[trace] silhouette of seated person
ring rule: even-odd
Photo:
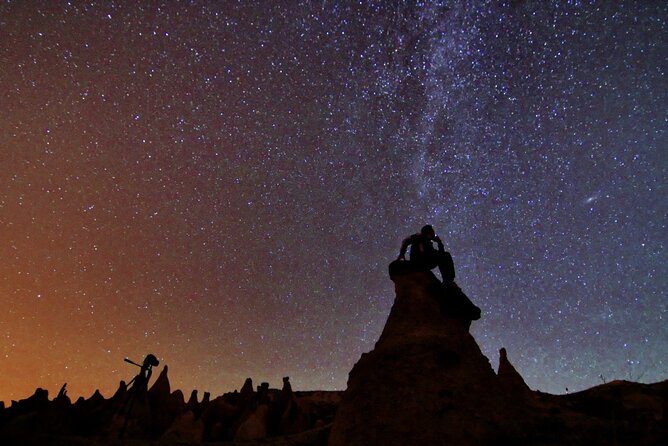
[[[413,269],[418,270],[429,271],[438,266],[444,284],[449,284],[453,282],[455,275],[454,264],[450,253],[445,251],[444,246],[441,240],[435,233],[434,228],[430,225],[425,225],[419,233],[411,235],[402,242],[398,260],[405,260],[406,251],[410,246],[410,264]],[[434,248],[434,241],[437,245],[437,249]]]
[[[431,290],[434,296],[440,299],[442,312],[466,321],[478,320],[481,316],[480,308],[474,305],[454,281],[455,275],[454,264],[450,253],[445,251],[443,244],[431,225],[425,225],[418,234],[411,235],[403,241],[398,258],[389,265],[390,278],[394,280],[402,273],[408,271],[429,271],[438,266],[443,280],[442,285],[433,275],[435,282]],[[406,262],[405,255],[410,246],[410,260]],[[436,242],[437,248],[433,247]]]

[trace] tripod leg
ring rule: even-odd
[[[125,411],[125,416],[123,424],[121,429],[119,433],[119,438],[120,440],[123,436],[126,430],[132,410],[134,403],[136,391],[135,393],[134,388],[131,393],[130,397],[126,405],[127,405],[127,411]]]

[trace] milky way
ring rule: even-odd
[[[239,388],[247,376],[276,386],[288,375],[296,389],[345,389],[348,372],[363,352],[373,349],[395,297],[386,266],[397,255],[402,238],[431,222],[454,257],[458,284],[484,312],[471,331],[494,366],[501,346],[532,388],[560,394],[616,379],[655,381],[666,378],[668,351],[667,273],[668,169],[666,56],[668,7],[662,2],[284,2],[215,2],[165,3],[4,1],[0,8],[0,329],[0,399],[25,398],[39,385],[54,393],[66,381],[72,395],[90,395],[96,387],[107,395],[136,372],[123,358],[140,360],[150,352],[169,365],[172,387],[220,393]]]

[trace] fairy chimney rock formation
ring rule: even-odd
[[[168,376],[168,367],[169,366],[165,365],[154,383],[151,387],[149,391],[150,395],[158,396],[164,398],[170,397],[171,388]]]
[[[441,444],[478,445],[498,436],[498,414],[504,405],[493,389],[498,388],[496,374],[468,330],[471,320],[476,318],[472,304],[456,300],[467,299],[456,285],[443,286],[431,272],[412,271],[395,262],[390,267],[390,275],[395,284],[396,298],[383,331],[373,351],[362,355],[349,374],[348,385],[337,412],[329,440],[329,446],[349,446],[379,444],[390,446],[403,446],[409,444],[434,445]]]
[[[499,382],[503,389],[509,392],[516,393],[527,393],[531,391],[520,374],[510,362],[507,357],[507,353],[505,348],[500,348],[500,357],[498,370],[497,375],[498,373]]]

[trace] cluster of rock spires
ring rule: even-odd
[[[322,427],[331,425],[341,392],[293,392],[288,377],[283,378],[283,389],[270,389],[268,383],[263,383],[254,390],[252,380],[248,377],[240,391],[225,394],[212,400],[208,392],[204,393],[202,401],[198,401],[197,390],[193,391],[187,403],[180,389],[172,392],[168,377],[168,366],[164,368],[148,392],[136,396],[130,412],[124,412],[131,392],[123,381],[113,396],[107,400],[97,391],[88,399],[80,398],[73,404],[62,389],[58,396],[50,402],[47,390],[39,389],[29,398],[15,402],[8,408],[0,410],[0,444],[40,444],[119,444],[157,441],[162,444],[194,444],[226,441],[247,442],[308,432],[311,435],[297,435],[297,440],[303,442],[325,441],[328,429]],[[129,423],[124,428],[126,414]]]
[[[409,270],[403,262],[390,265],[390,276],[395,283],[396,299],[380,338],[372,351],[363,355],[351,371],[346,392],[293,392],[286,377],[282,390],[271,389],[264,383],[255,390],[249,378],[240,391],[210,400],[208,393],[200,403],[194,391],[187,403],[180,391],[171,392],[166,367],[130,416],[126,437],[131,443],[120,443],[116,440],[122,421],[117,413],[128,392],[123,382],[113,398],[106,400],[97,392],[88,400],[80,399],[73,405],[63,393],[50,402],[46,391],[40,389],[31,397],[0,411],[0,444],[89,444],[86,439],[93,439],[92,444],[195,444],[210,442],[314,446],[507,445],[585,445],[600,444],[623,445],[668,445],[668,380],[653,385],[616,381],[581,392],[559,396],[532,391],[509,361],[505,349],[501,349],[498,372],[494,371],[469,332],[471,321],[480,317],[480,312],[456,285],[443,286],[431,272]]]

